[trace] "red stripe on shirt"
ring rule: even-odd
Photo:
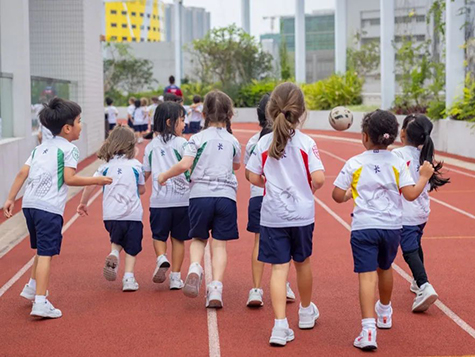
[[[266,151],[261,154],[262,162],[262,172],[264,172],[264,167],[266,162],[268,158],[268,151]],[[264,191],[263,195],[264,197],[266,193],[266,189],[264,186]]]
[[[312,182],[311,175],[309,169],[308,158],[308,154],[304,151],[301,148],[300,150],[304,164],[307,173],[307,177],[310,187],[311,189],[312,187]]]

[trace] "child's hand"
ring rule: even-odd
[[[13,213],[14,205],[14,201],[12,200],[7,200],[4,205],[3,210],[4,210],[4,214],[7,219],[12,217]]]
[[[425,161],[423,165],[420,168],[419,172],[421,177],[423,177],[427,179],[428,180],[431,178],[434,173],[434,168],[432,164],[430,162],[426,161]]]
[[[160,185],[164,186],[166,185],[166,181],[167,181],[165,178],[164,174],[162,172],[158,177],[158,181]]]
[[[77,208],[77,212],[81,217],[88,216],[88,209],[86,204],[82,204],[81,202]]]
[[[352,193],[352,189],[350,188],[346,191],[345,196],[345,202],[346,202],[352,199],[353,197]]]
[[[101,186],[108,185],[112,184],[113,180],[111,177],[101,176],[96,178],[97,180],[96,184]]]

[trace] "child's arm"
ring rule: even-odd
[[[158,178],[158,181],[160,185],[165,185],[167,180],[171,178],[179,175],[190,169],[192,166],[194,161],[194,157],[190,156],[184,156],[181,161],[176,164],[170,168],[170,169],[165,172],[160,174]]]
[[[401,191],[404,197],[408,201],[413,201],[418,198],[423,191],[429,180],[432,176],[434,172],[434,168],[432,164],[427,161],[421,166],[419,171],[420,177],[418,181],[415,185],[406,186],[401,188]]]
[[[16,197],[21,188],[28,177],[30,166],[28,165],[23,165],[23,166],[17,175],[13,183],[7,199],[5,203],[3,208],[4,214],[7,219],[12,217],[13,214],[14,204]]]
[[[332,193],[332,197],[336,203],[342,203],[346,202],[352,198],[352,192],[350,187],[347,191],[346,189],[346,191],[340,188],[335,186],[333,191]]]
[[[312,191],[314,194],[316,190],[320,189],[323,185],[325,181],[325,177],[324,172],[323,170],[318,170],[311,173],[312,183]]]
[[[245,171],[248,172],[249,172],[249,182],[255,186],[263,188],[265,188],[265,180],[263,175],[259,175],[252,172],[248,170]]]
[[[80,203],[77,208],[77,212],[81,217],[88,216],[88,212],[87,205],[89,200],[92,193],[95,188],[94,186],[89,186],[84,189],[81,199]]]
[[[240,169],[241,165],[240,161],[239,163],[233,163],[233,170],[236,171]]]
[[[144,174],[145,180],[146,182],[151,175],[151,172],[149,171],[145,171]]]
[[[139,185],[138,188],[139,194],[141,195],[145,194],[146,190],[146,189],[145,185]]]
[[[69,186],[85,186],[98,185],[102,186],[105,185],[109,185],[113,182],[112,178],[104,176],[92,177],[85,177],[77,176],[75,168],[68,167],[64,167],[64,182]]]

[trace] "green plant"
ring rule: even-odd
[[[310,84],[306,84],[302,85],[302,89],[305,95],[306,103],[309,110],[328,110],[340,105],[357,105],[362,103],[362,99],[361,95],[362,91],[363,81],[357,73],[348,71],[345,75],[338,74],[334,74],[326,79]]]
[[[292,77],[291,68],[289,61],[289,57],[287,47],[285,36],[281,36],[281,42],[279,50],[280,64],[280,72],[281,78],[284,82],[288,80]],[[282,28],[281,30],[281,34],[283,32]]]
[[[367,43],[360,45],[358,50],[357,46],[361,41],[361,34],[357,33],[354,37],[354,47],[349,47],[347,50],[347,70],[354,72],[357,72],[363,76],[373,72],[378,69],[380,61],[380,52],[379,43],[376,41],[371,41]]]
[[[432,119],[435,120],[442,119],[446,117],[446,105],[445,101],[441,100],[434,100],[429,103],[429,105],[427,109],[427,116]]]
[[[464,120],[472,122],[475,122],[475,80],[468,73],[465,82],[465,87],[463,93],[463,97],[459,100],[456,101],[450,109],[449,112],[450,117],[456,120]]]
[[[264,94],[272,92],[279,82],[272,80],[257,81],[253,80],[252,82],[248,84],[243,86],[239,91],[238,96],[234,104],[239,107],[256,107]]]
[[[194,95],[200,95],[203,101],[205,96],[209,91],[215,89],[220,89],[220,85],[217,83],[213,84],[209,84],[196,82],[187,82],[189,83],[182,84],[181,88],[183,93],[184,99],[184,105],[188,105],[192,104]]]

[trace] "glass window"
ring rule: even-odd
[[[113,14],[117,14],[117,11],[115,10],[111,10],[110,13]]]
[[[135,23],[134,25],[133,23],[132,28],[135,29],[136,27]]]
[[[417,15],[416,18],[416,22],[425,22],[426,20],[426,19],[425,15]]]
[[[12,86],[12,82],[13,76],[9,74],[1,73],[0,71],[0,140],[6,138],[13,137],[13,107]]]
[[[131,16],[136,16],[136,12],[131,12]]]
[[[150,14],[147,14],[147,18],[150,18],[151,17]]]
[[[125,37],[122,37],[122,41],[128,41],[128,37],[127,36],[123,36]]]
[[[127,15],[127,11],[122,11],[121,14],[123,15]]]
[[[125,24],[122,24],[122,28],[127,28],[127,24],[123,23]]]
[[[117,24],[116,23],[111,23],[111,27],[115,27],[113,28],[117,27]]]
[[[140,17],[144,17],[144,13],[140,13]]]

